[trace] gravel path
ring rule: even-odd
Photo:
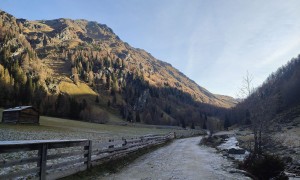
[[[217,154],[213,148],[198,145],[201,138],[199,137],[195,137],[191,138],[181,139],[175,141],[169,145],[161,148],[155,151],[145,155],[139,158],[127,167],[120,171],[119,173],[110,175],[105,177],[100,177],[97,179],[102,179],[117,180],[121,179],[140,180],[140,179],[147,180],[157,179],[166,180],[174,179],[183,180],[181,179],[190,180],[196,180],[203,179],[207,180],[212,179],[214,180],[219,179],[249,179],[241,174],[229,173],[230,170],[234,170],[232,162],[224,158],[221,154]]]

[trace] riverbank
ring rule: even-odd
[[[233,130],[229,131],[225,131],[219,132],[210,137],[203,138],[201,144],[214,148],[225,157],[226,157],[234,161],[237,167],[239,163],[245,159],[245,158],[253,148],[253,133],[249,129],[245,128],[240,128]],[[294,133],[290,132],[295,130],[295,128],[291,129],[286,128],[285,131],[288,131],[290,133],[284,132],[286,133],[278,132],[273,134],[276,144],[266,151],[270,154],[275,154],[280,156],[286,165],[286,174],[291,178],[300,178],[300,174],[299,147],[299,142],[297,138],[294,138]],[[297,141],[288,141],[289,137],[288,134],[293,134],[293,139]],[[281,141],[279,138],[277,137],[281,137]],[[289,142],[289,144],[286,143]]]

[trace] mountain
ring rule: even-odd
[[[89,119],[95,121],[100,117],[107,117],[103,110],[108,108],[115,112],[119,111],[124,118],[130,121],[141,121],[146,123],[163,124],[179,124],[192,123],[183,115],[194,111],[194,119],[199,119],[203,116],[223,108],[229,108],[235,106],[236,102],[232,97],[213,94],[198,85],[168,63],[158,60],[144,50],[132,47],[127,43],[122,41],[108,26],[95,22],[84,20],[59,19],[51,20],[29,21],[25,19],[17,19],[4,11],[0,11],[0,71],[1,83],[5,90],[6,94],[2,93],[0,105],[5,106],[24,104],[33,104],[44,114],[59,116],[69,116],[73,118]],[[19,98],[13,100],[11,96]]]

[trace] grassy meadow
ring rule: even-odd
[[[40,125],[18,124],[0,124],[0,141],[11,140],[21,140],[44,139],[90,139],[102,141],[105,141],[112,138],[117,139],[124,137],[128,138],[150,134],[165,134],[169,132],[175,132],[179,134],[185,133],[192,130],[186,130],[174,129],[166,128],[149,125],[141,125],[127,124],[122,125],[102,124],[98,124],[79,121],[50,117],[44,116],[40,116]],[[3,109],[0,109],[0,117],[2,120],[2,113]]]

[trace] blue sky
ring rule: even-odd
[[[120,38],[134,47],[142,48],[151,53],[154,57],[170,63],[200,85],[214,93],[235,96],[241,86],[242,78],[248,70],[254,77],[254,86],[260,85],[268,76],[272,72],[300,53],[300,0],[294,0],[203,0],[85,0],[1,0],[0,9],[6,11],[19,18],[25,18],[30,20],[64,18],[92,20],[110,26]]]

